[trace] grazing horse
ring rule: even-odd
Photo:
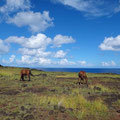
[[[20,80],[21,82],[21,80],[24,81],[24,76],[28,76],[30,82],[30,78],[31,74],[32,76],[34,75],[30,72],[32,71],[28,69],[23,69],[22,71],[21,69],[20,76],[21,74]]]
[[[85,71],[80,71],[78,74],[78,78],[79,76],[78,80],[79,86],[81,82],[82,79],[84,81],[85,79],[85,83],[87,86],[88,88],[88,79]]]

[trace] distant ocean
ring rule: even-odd
[[[74,72],[85,71],[89,73],[113,73],[120,74],[120,68],[38,68],[36,69],[41,70],[51,72],[49,71],[54,72]]]

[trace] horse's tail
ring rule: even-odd
[[[31,71],[30,69],[30,75],[33,76],[34,76]]]
[[[35,76],[31,73],[30,74],[31,76]]]

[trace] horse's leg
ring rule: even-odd
[[[82,75],[80,78],[80,84],[83,84],[84,82],[84,77]]]
[[[80,84],[80,80],[81,80],[79,76],[78,81],[79,86]]]
[[[30,74],[28,74],[29,82],[30,80]]]
[[[87,86],[88,88],[88,79],[89,78],[85,77],[85,83]]]
[[[81,76],[79,79],[79,85],[83,83],[82,82],[83,78]]]
[[[79,77],[78,80],[78,84],[80,80],[80,79]]]
[[[24,75],[22,75],[22,80],[25,81],[24,79]]]

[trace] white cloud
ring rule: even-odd
[[[3,20],[7,21],[5,22],[9,24],[14,24],[19,27],[28,26],[31,32],[42,32],[46,30],[48,28],[52,26],[53,26],[53,17],[52,19],[49,15],[49,11],[43,11],[43,13],[38,12],[34,12],[29,9],[31,9],[30,0],[5,0],[5,5],[1,6],[0,9],[0,13],[3,13],[0,15],[3,15],[3,18],[1,17],[2,22]]]
[[[70,66],[75,65],[75,62],[69,61],[66,59],[62,59],[59,61],[55,61],[48,58],[38,57],[34,56],[34,57],[28,55],[25,55],[21,56],[21,59],[17,60],[16,59],[16,63],[19,65],[26,65],[30,66],[28,65],[33,66],[44,66],[44,67],[48,66],[46,67],[50,66],[54,67],[52,66],[58,66],[56,67],[61,66],[65,66],[69,65]]]
[[[118,36],[114,38],[115,37],[110,37],[104,39],[106,40],[102,41],[104,42],[100,44],[99,48],[102,50],[109,50],[116,51],[120,51],[120,35],[118,35]]]
[[[44,11],[43,13],[37,12],[30,11],[26,12],[21,12],[17,13],[14,17],[9,17],[8,21],[6,22],[10,24],[11,23],[12,23],[18,26],[19,27],[25,26],[29,26],[30,30],[33,32],[39,32],[44,31],[49,27],[53,26],[53,18],[50,18],[49,13],[48,11]]]
[[[39,52],[41,50],[45,50],[48,45],[51,44],[51,40],[52,42],[51,38],[48,37],[44,34],[40,34],[40,33],[36,35],[32,35],[32,36],[28,38],[22,37],[13,36],[9,37],[5,40],[7,43],[15,43],[19,44],[25,48],[33,48],[31,49],[37,48],[35,49],[39,48]]]
[[[33,60],[31,60],[31,56],[25,55],[21,56],[21,59],[20,60],[16,60],[17,63],[20,64],[28,64],[26,65],[31,64],[33,63]]]
[[[4,59],[2,59],[2,63],[6,63],[4,64],[9,63]]]
[[[58,34],[60,35],[56,35],[53,40],[53,47],[61,47],[63,45],[61,44],[66,44],[73,43],[76,41],[70,36],[65,36]]]
[[[62,50],[60,50],[56,52],[54,56],[56,58],[64,58],[65,57],[67,53]]]
[[[9,43],[13,43],[22,44],[20,45],[24,44],[25,40],[26,42],[27,40],[28,39],[22,36],[23,37],[11,36],[9,37],[6,39],[5,38],[5,42]]]
[[[13,36],[9,37],[5,40],[7,43],[15,43],[20,44],[22,47],[27,48],[35,49],[33,48],[38,49],[39,47],[39,52],[41,49],[41,51],[45,50],[48,45],[53,44],[52,48],[53,47],[60,47],[64,44],[74,43],[75,41],[70,35],[70,37],[68,36],[56,35],[53,40],[45,35],[46,34],[39,33],[36,35],[32,35],[31,37],[27,38],[22,36],[22,37]],[[63,52],[61,51],[59,51],[59,54],[63,54]],[[65,56],[65,53],[64,54]]]
[[[66,65],[64,66],[69,65],[75,65],[75,62],[69,61],[66,59],[62,59],[57,63],[60,65]]]
[[[30,65],[35,66],[33,65],[38,65],[42,66],[47,65],[49,65],[53,62],[49,59],[40,57],[33,57],[28,55],[24,55],[20,57],[22,58],[19,60],[17,60],[17,64],[21,64]]]
[[[51,38],[50,38],[43,34],[37,34],[35,37],[34,35],[27,39],[29,40],[25,41],[25,44],[24,42],[23,47],[32,48],[37,48],[46,49],[46,48],[51,42]]]
[[[30,1],[28,0],[4,0],[6,1],[5,6],[4,4],[1,8],[0,6],[0,12],[5,14],[10,12],[14,12],[18,10],[23,10],[31,8],[30,7]]]
[[[101,16],[110,15],[112,14],[120,11],[120,5],[119,1],[112,1],[112,2],[109,0],[52,0],[52,1],[61,3],[61,4],[69,6],[76,9],[77,10],[82,12],[86,14],[84,15],[95,16]]]
[[[84,66],[88,63],[85,61],[78,61],[79,64],[83,66]]]
[[[54,65],[56,66],[65,65],[63,66],[71,65],[69,66],[75,65],[75,62],[69,61],[66,59],[62,59],[66,56],[67,52],[65,52],[62,50],[58,50],[57,52],[51,51],[49,47],[53,45],[54,45],[54,39],[57,35],[52,39],[48,37],[44,34],[38,33],[40,34],[34,35],[33,35],[27,38],[28,37],[20,36],[22,37],[15,36],[11,36],[4,40],[4,42],[8,44],[10,47],[11,43],[14,43],[20,45],[18,51],[21,55],[22,55],[20,59],[16,59],[15,61],[15,56],[12,55],[9,59],[9,63],[14,61],[17,65],[27,65],[38,66],[36,65],[45,66],[50,66]],[[66,38],[61,40],[59,44],[61,46],[63,44],[73,43],[75,40],[72,39],[72,37],[64,36],[60,35],[63,38]],[[54,59],[57,58],[61,60],[59,61]],[[4,64],[7,60],[3,60]],[[51,48],[52,50],[54,49],[52,48]],[[5,63],[8,64],[7,62]],[[67,41],[64,41],[65,40]],[[48,50],[50,51],[47,51]]]
[[[8,60],[2,59],[2,63],[9,64],[13,63],[15,60],[16,55],[15,57],[15,55],[11,55],[9,59]]]
[[[76,63],[77,67],[94,67],[94,64],[87,62],[84,60],[80,60],[82,61],[77,61]]]
[[[6,45],[4,41],[0,39],[0,54],[3,54],[9,51],[9,47]]]
[[[43,58],[39,58],[38,61],[39,65],[48,65],[52,63],[50,59]]]
[[[41,57],[47,57],[51,55],[51,52],[47,52],[43,51],[40,49],[33,49],[23,48],[19,48],[19,52],[24,55],[34,56]]]
[[[111,61],[107,62],[102,62],[102,66],[107,67],[112,66],[116,66],[116,63],[114,61]]]
[[[10,63],[14,61],[15,59],[15,55],[11,55],[11,58],[10,56],[9,61]]]

